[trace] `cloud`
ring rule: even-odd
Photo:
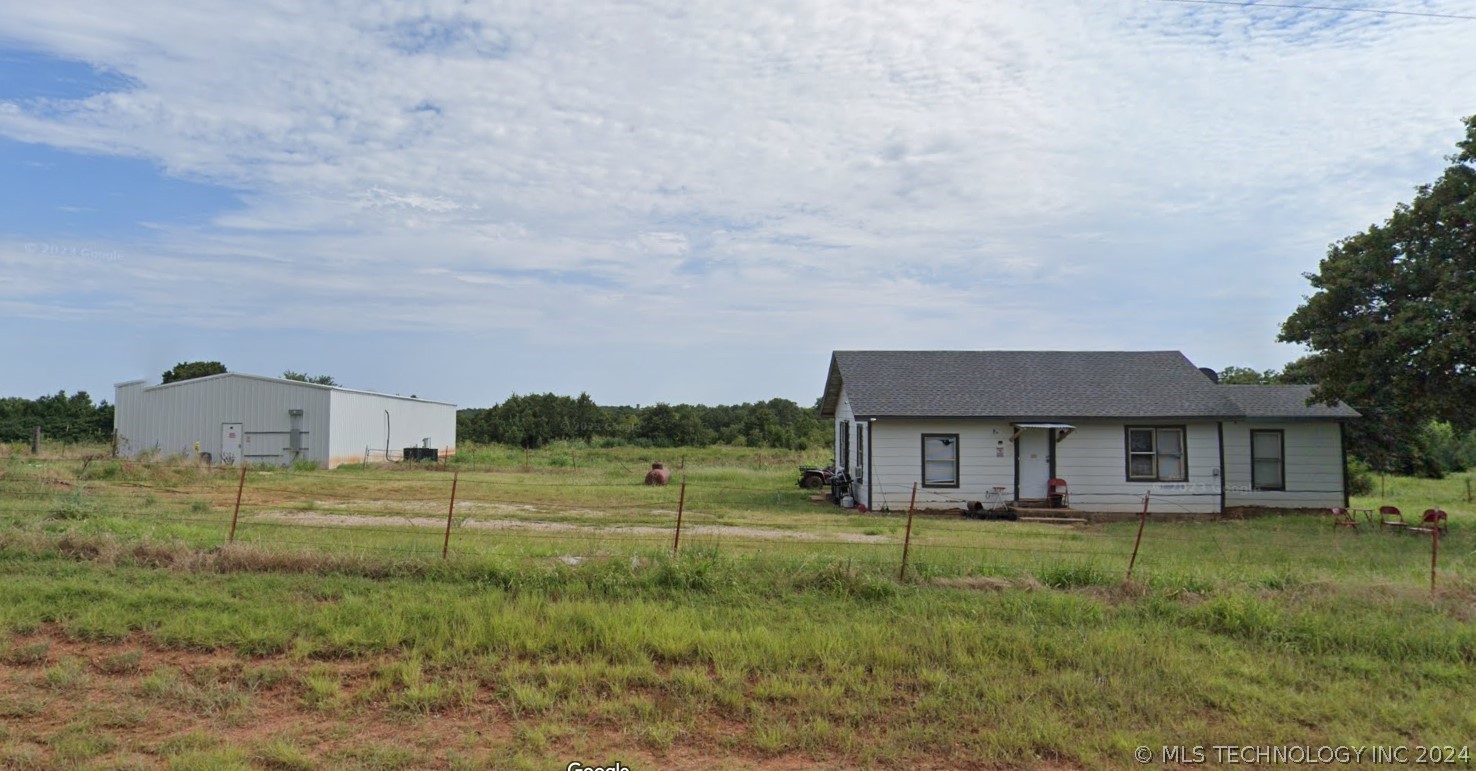
[[[102,306],[71,299],[70,268],[11,251],[8,313],[29,314],[50,304],[219,327],[385,329],[431,312],[449,330],[500,330],[542,342],[668,340],[680,345],[786,340],[798,329],[823,330],[816,347],[1207,347],[1274,357],[1274,326],[1328,242],[1366,226],[1436,172],[1476,94],[1471,22],[1135,2],[916,4],[875,1],[470,5],[448,2],[309,3],[274,9],[239,3],[139,3],[23,3],[0,18],[0,37],[126,78],[127,88],[79,97],[0,102],[0,134],[72,150],[151,159],[164,174],[238,189],[242,207],[190,225],[160,225],[101,273],[116,299]]]

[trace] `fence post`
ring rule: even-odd
[[[916,481],[913,486],[908,511],[908,519],[905,533],[904,544],[901,567],[899,573],[899,581],[904,581],[906,573],[910,548],[910,537],[915,509],[915,504],[917,488]]]
[[[449,546],[449,542],[455,506],[457,486],[459,478],[459,470],[453,473],[453,485],[451,491],[451,495],[443,544],[443,551],[442,556],[443,560],[448,559]]]
[[[1431,571],[1430,575],[1432,596],[1436,593],[1436,581],[1438,549],[1440,526],[1440,521],[1437,519],[1432,525],[1432,541],[1431,564]]]
[[[30,450],[32,455],[38,455],[40,451],[41,437],[42,433],[39,425],[33,427]]]
[[[679,545],[684,505],[686,482],[685,475],[683,475],[679,497],[679,501],[673,545],[673,554],[679,553]]]
[[[238,484],[238,489],[228,539],[228,543],[233,543],[237,525],[245,477],[247,468],[246,463],[242,461]]]
[[[1132,554],[1126,575],[1125,580],[1130,581],[1138,552],[1148,513],[1151,491],[1146,491],[1143,501],[1143,509],[1140,518],[1140,524],[1137,534]]]

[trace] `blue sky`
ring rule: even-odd
[[[273,375],[287,369],[331,374],[347,385],[483,406],[526,391],[590,392],[600,403],[814,401],[833,348],[1180,349],[1201,366],[1278,367],[1301,353],[1273,340],[1330,243],[1368,227],[1438,174],[1476,103],[1476,21],[1129,0],[959,4],[879,2],[464,4],[456,1],[311,3],[273,9],[238,3],[26,3],[0,16],[0,326],[0,395],[82,390],[111,398],[112,382],[157,375],[179,360],[219,359],[235,370]],[[1403,10],[1469,14],[1468,3],[1427,1],[1397,4]]]

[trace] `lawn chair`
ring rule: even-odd
[[[1395,506],[1386,505],[1379,508],[1381,529],[1388,528],[1393,528],[1397,530],[1402,530],[1408,526],[1404,520],[1401,511]]]
[[[1053,478],[1048,481],[1048,500],[1053,508],[1063,506],[1069,508],[1070,506],[1068,486],[1066,480],[1059,478]]]
[[[1335,530],[1341,527],[1351,528],[1355,533],[1359,532],[1359,524],[1348,509],[1340,507],[1329,509],[1333,519],[1333,525]]]
[[[1433,534],[1436,529],[1443,533],[1448,533],[1448,514],[1441,509],[1426,509],[1418,526],[1413,525],[1406,527],[1406,532],[1412,533]]]

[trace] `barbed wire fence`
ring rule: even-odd
[[[0,516],[43,529],[128,538],[169,538],[203,549],[236,544],[317,553],[377,555],[423,560],[491,557],[549,560],[575,564],[594,559],[691,552],[815,564],[838,558],[892,568],[900,580],[931,580],[965,576],[1031,576],[1051,585],[1143,580],[1168,574],[1191,575],[1206,565],[1278,570],[1293,574],[1315,564],[1379,575],[1408,573],[1427,559],[1432,592],[1438,585],[1442,531],[1428,533],[1429,549],[1387,548],[1363,536],[1376,528],[1334,528],[1329,520],[1294,519],[1250,533],[1233,531],[1235,521],[1209,515],[1185,528],[1164,520],[1204,515],[1193,493],[1116,494],[1117,509],[1140,503],[1140,510],[1115,522],[978,521],[959,514],[970,502],[932,496],[919,507],[916,487],[885,490],[888,500],[908,499],[907,509],[862,512],[819,503],[808,489],[736,482],[681,473],[667,486],[650,486],[614,473],[597,478],[531,474],[525,470],[461,469],[445,464],[318,470],[108,462],[87,458],[37,461],[23,473],[0,467]],[[1458,568],[1470,571],[1468,538],[1455,544]]]

